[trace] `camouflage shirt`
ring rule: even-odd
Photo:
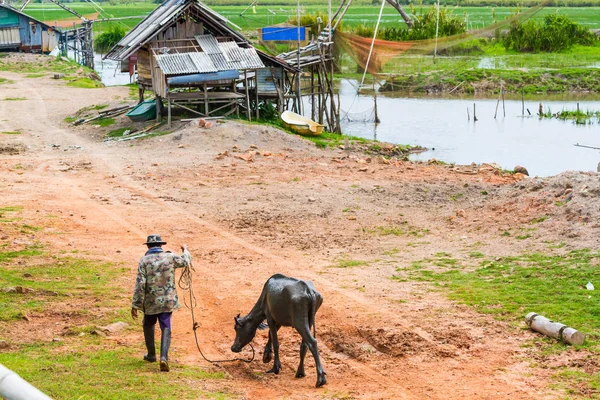
[[[175,268],[181,268],[190,265],[192,258],[189,251],[185,250],[181,256],[168,252],[161,251],[159,252],[149,252],[140,259],[132,303],[132,308],[138,309],[149,315],[159,314],[165,312],[171,312],[177,309],[181,308],[176,291],[175,272]]]

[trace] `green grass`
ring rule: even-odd
[[[131,129],[130,127],[124,127],[122,128],[116,129],[111,131],[106,135],[109,137],[122,137],[124,132]]]
[[[99,81],[88,78],[78,78],[74,80],[68,80],[70,81],[66,84],[69,86],[80,88],[84,88],[88,89],[93,88],[100,88],[105,86]]]
[[[329,268],[348,268],[364,266],[368,265],[368,261],[350,259],[346,258],[341,258],[343,259],[338,259],[335,264],[329,266]]]
[[[189,399],[206,398],[225,399],[231,397],[223,393],[210,393],[202,389],[204,381],[224,378],[224,374],[220,372],[210,373],[199,367],[184,366],[172,364],[170,373],[158,373],[158,363],[150,364],[141,359],[142,351],[103,343],[101,338],[89,338],[80,340],[75,344],[36,344],[20,347],[18,351],[0,352],[0,363],[11,369],[48,395],[55,399],[95,399],[99,400],[152,399]]]
[[[571,251],[563,255],[550,255],[539,253],[530,253],[481,261],[475,268],[456,263],[439,263],[447,257],[437,257],[414,262],[413,278],[430,281],[447,290],[450,298],[472,306],[480,312],[493,315],[500,319],[511,321],[522,321],[525,315],[532,311],[573,327],[587,334],[589,338],[584,346],[591,348],[600,345],[600,312],[598,312],[596,293],[584,289],[587,281],[600,282],[600,270],[596,267],[600,259],[600,252],[584,249]]]
[[[363,232],[376,235],[385,236],[393,235],[394,236],[412,236],[420,238],[430,233],[428,229],[420,228],[411,225],[405,224],[405,226],[376,226],[372,228],[362,228]]]
[[[12,135],[18,135],[22,133],[18,131],[4,131],[0,133],[3,133],[1,134]]]
[[[83,298],[91,296],[99,296],[95,307],[113,305],[116,298],[115,294],[111,291],[112,283],[122,270],[109,264],[67,257],[49,257],[42,252],[42,247],[34,246],[23,250],[0,252],[0,287],[7,288],[19,286],[33,291],[29,293],[21,294],[10,292],[0,291],[0,321],[8,321],[19,318],[31,311],[42,311],[52,305],[46,300],[55,296],[63,298],[67,296],[71,298]],[[21,232],[26,234],[40,230],[40,228],[24,224],[21,228]]]
[[[21,97],[8,97],[1,100],[8,101],[18,101],[27,100],[27,98]]]

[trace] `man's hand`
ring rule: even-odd
[[[138,316],[138,310],[134,308],[133,309],[132,307],[131,312],[132,319],[136,320]]]
[[[188,249],[187,244],[183,244],[182,246],[181,244],[181,250],[184,251]]]

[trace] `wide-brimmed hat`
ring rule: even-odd
[[[162,242],[161,236],[157,234],[152,234],[147,237],[147,241],[143,244],[148,245],[156,244],[163,245],[167,243],[163,241]]]

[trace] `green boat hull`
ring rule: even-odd
[[[156,99],[147,100],[139,104],[125,115],[133,121],[137,122],[150,120],[156,118]]]

